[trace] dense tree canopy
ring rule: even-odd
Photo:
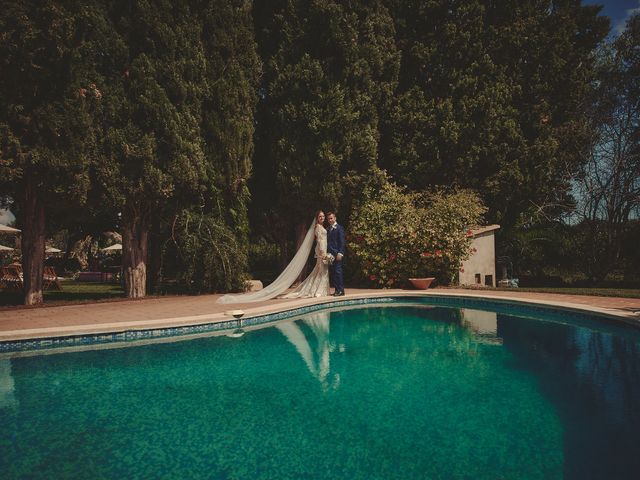
[[[399,181],[417,190],[429,185],[458,185],[478,190],[489,208],[489,218],[509,228],[524,214],[536,208],[553,208],[565,201],[572,174],[583,159],[588,138],[583,109],[593,72],[593,51],[608,31],[608,19],[596,16],[600,8],[580,6],[580,2],[540,2],[522,1],[498,2],[475,0],[453,3],[445,0],[425,2],[408,0],[397,3],[394,10],[402,56],[399,86],[390,118],[384,132],[386,140],[380,163]]]
[[[149,229],[156,224],[166,239],[171,219],[190,208],[219,227],[215,242],[226,242],[230,236],[246,251],[248,193],[246,183],[251,171],[253,120],[260,63],[256,54],[250,4],[244,1],[180,2],[126,2],[115,0],[88,4],[77,2],[9,2],[0,14],[3,35],[0,44],[3,72],[0,83],[2,146],[2,194],[12,197],[23,221],[23,254],[28,268],[35,283],[33,303],[40,301],[46,218],[51,222],[58,208],[72,221],[84,215],[69,215],[71,207],[80,208],[89,191],[92,203],[84,212],[101,211],[105,206],[113,211],[114,226],[123,232],[125,277],[128,296],[144,296]],[[224,261],[240,270],[244,263]],[[217,286],[230,288],[229,277]],[[232,278],[243,272],[228,273]]]
[[[252,41],[250,11],[245,2],[212,2],[202,5],[198,2],[153,2],[136,4],[114,1],[106,9],[109,37],[105,39],[106,59],[102,66],[105,73],[103,131],[103,159],[98,170],[98,177],[108,197],[122,213],[125,276],[128,296],[143,296],[145,292],[148,237],[151,224],[179,214],[183,208],[194,206],[203,214],[212,215],[230,223],[238,234],[246,234],[246,181],[249,175],[253,128],[252,119],[259,66]]]
[[[25,304],[41,303],[44,251],[47,228],[58,227],[82,208],[89,185],[89,167],[95,156],[95,136],[93,126],[93,113],[100,102],[101,94],[95,83],[94,58],[95,41],[91,27],[91,11],[83,2],[27,1],[7,1],[0,10],[0,150],[0,186],[2,194],[12,197],[22,230],[22,245],[25,286]]]
[[[393,20],[383,2],[283,1],[255,1],[255,20],[259,49],[264,65],[264,72],[260,94],[254,190],[256,200],[263,208],[266,202],[275,216],[304,230],[318,208],[338,208],[348,205],[356,180],[377,165],[379,153],[380,118],[388,108],[397,82],[399,56],[396,47]]]
[[[638,211],[637,16],[611,48],[601,48],[609,26],[599,7],[581,5],[580,0],[468,0],[463,2],[406,0],[218,0],[185,2],[104,0],[85,2],[50,0],[44,2],[8,1],[0,13],[0,142],[0,197],[12,198],[22,229],[27,303],[41,302],[42,253],[47,232],[64,227],[79,232],[116,229],[123,233],[126,292],[132,297],[145,295],[147,286],[168,275],[194,292],[242,288],[250,233],[286,246],[294,230],[300,239],[317,208],[336,209],[344,223],[368,191],[388,176],[411,196],[442,186],[475,190],[487,208],[486,221],[500,223],[505,252],[513,254],[544,228],[540,219],[552,226],[546,238],[566,239],[566,228],[557,221],[575,206],[575,176],[580,173],[582,202],[595,213],[591,218],[599,230],[605,217],[614,219],[604,234],[618,238]],[[621,138],[625,144],[606,158],[603,154]],[[627,250],[622,240],[616,242],[616,256]],[[251,229],[247,211],[251,201]],[[561,242],[569,252],[572,242]]]

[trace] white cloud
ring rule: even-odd
[[[636,14],[640,14],[640,0],[638,0],[638,6],[634,8],[626,10],[626,16],[615,24],[613,28],[613,35],[618,36],[625,30],[626,24],[629,18]]]

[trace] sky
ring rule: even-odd
[[[611,20],[611,36],[617,36],[624,30],[627,19],[635,13],[640,13],[640,0],[584,0],[582,4],[599,5],[603,5],[602,15],[610,16]]]

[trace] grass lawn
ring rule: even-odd
[[[553,293],[558,294],[597,296],[632,298],[640,298],[640,289],[603,288],[591,288],[569,287],[559,287],[555,288],[549,287],[539,288],[497,288],[494,290],[503,291],[526,292]]]
[[[47,305],[67,303],[79,303],[96,301],[100,301],[124,297],[124,290],[120,284],[110,283],[99,283],[79,282],[71,280],[61,280],[62,291],[48,290],[44,292],[44,300]],[[21,305],[23,301],[22,294],[10,291],[0,290],[0,306]]]

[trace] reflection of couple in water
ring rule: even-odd
[[[308,315],[303,319],[296,322],[292,321],[281,322],[275,325],[275,326],[287,339],[296,349],[302,358],[311,374],[318,379],[325,391],[330,388],[337,389],[340,384],[340,375],[337,373],[330,377],[330,355],[335,347],[329,340],[330,320],[330,312],[319,312]],[[317,342],[317,346],[314,352],[308,339],[300,325],[307,326],[316,338]]]
[[[319,211],[316,216],[295,256],[283,271],[270,285],[259,291],[240,294],[233,294],[225,295],[218,300],[219,303],[233,303],[254,302],[266,300],[282,295],[283,298],[300,298],[321,297],[329,295],[330,277],[335,288],[334,296],[344,296],[343,267],[343,261],[346,245],[344,228],[338,224],[334,212],[329,212],[327,216],[328,227],[324,226],[325,216],[323,212]],[[306,264],[314,242],[316,263],[314,269],[296,289],[288,294],[281,295],[296,281]]]

